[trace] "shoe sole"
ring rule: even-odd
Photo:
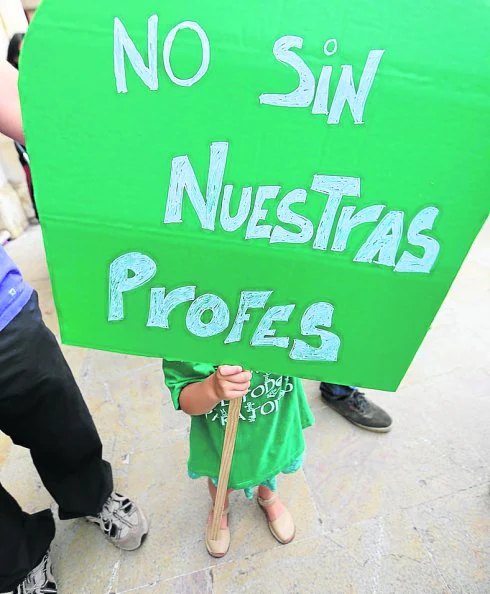
[[[392,425],[391,425],[387,427],[379,427],[381,428],[372,427],[360,424],[355,422],[356,421],[350,421],[349,419],[345,419],[354,425],[358,427],[372,432],[379,433],[387,433],[391,431],[392,429]]]

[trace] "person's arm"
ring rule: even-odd
[[[190,384],[184,387],[180,393],[179,402],[181,409],[189,415],[201,415],[210,412],[220,401],[241,398],[246,395],[250,385],[251,375],[250,371],[245,371],[239,366],[234,366],[225,365],[218,367],[217,371],[202,381]]]
[[[22,120],[19,95],[18,90],[18,71],[5,61],[0,61],[0,132],[19,142],[24,145],[25,143],[22,125]]]

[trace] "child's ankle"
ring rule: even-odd
[[[273,491],[267,487],[262,485],[259,485],[258,490],[258,496],[262,499],[267,501],[277,496],[277,491]]]

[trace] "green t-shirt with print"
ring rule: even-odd
[[[253,372],[249,391],[242,401],[235,448],[228,487],[235,489],[243,489],[257,485],[270,479],[292,464],[303,453],[305,446],[303,430],[313,424],[314,420],[300,380],[291,377]],[[189,474],[210,477],[214,479],[218,477],[229,403],[223,400],[210,413],[191,417],[190,452],[188,463]],[[165,381],[170,391],[175,408],[179,410],[179,399],[182,389],[187,385],[201,381],[213,373],[216,368],[209,364],[163,361]]]

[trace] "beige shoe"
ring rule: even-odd
[[[262,499],[259,495],[258,499],[258,503],[264,512],[267,518],[269,528],[272,534],[277,541],[282,544],[288,544],[295,538],[295,527],[293,519],[289,511],[286,508],[284,511],[276,520],[272,521],[268,520],[267,512],[265,508],[275,503],[278,498],[276,494],[268,500]]]
[[[219,558],[224,557],[229,550],[231,538],[229,527],[219,529],[217,540],[211,540],[211,525],[208,519],[208,524],[206,528],[206,532],[205,541],[208,552],[212,557]],[[229,508],[226,508],[223,512],[223,516],[229,516]],[[211,518],[213,513],[211,510]]]

